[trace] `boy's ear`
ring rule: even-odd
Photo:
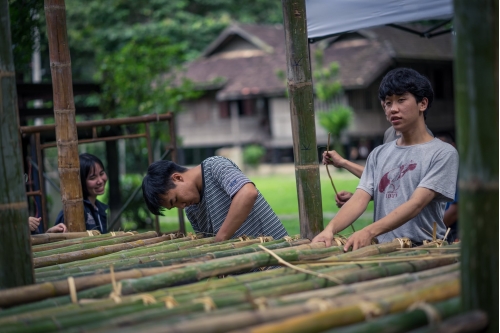
[[[182,174],[178,173],[173,173],[171,176],[172,181],[175,182],[183,182],[184,180]]]
[[[421,101],[418,103],[419,107],[420,112],[421,111],[425,111],[428,107],[428,99],[425,97],[423,97]]]

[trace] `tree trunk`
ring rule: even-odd
[[[498,87],[498,1],[493,0],[474,2],[466,0],[455,0],[455,27],[457,35],[455,47],[455,91],[457,112],[458,144],[460,156],[459,195],[459,216],[462,247],[462,311],[469,311],[479,309],[486,311],[490,321],[487,332],[498,332],[498,292],[499,265],[498,248],[499,199],[498,192],[499,130]]]
[[[287,61],[287,78],[289,94],[293,141],[295,171],[299,208],[299,213],[301,237],[311,239],[323,230],[323,219],[321,193],[316,138],[313,92],[309,51],[308,47],[305,0],[282,0],[285,34]]]
[[[1,0],[0,5],[0,194],[0,245],[0,289],[27,285],[34,283],[31,253],[30,232],[28,222],[28,208],[25,191],[21,147],[19,138],[17,107],[17,95],[14,64],[13,60],[9,13],[9,4],[8,0]]]
[[[66,27],[65,0],[45,0],[45,9],[50,60],[53,89],[53,98],[58,154],[58,166],[63,207],[64,219],[69,231],[76,232],[86,231],[85,225],[81,183],[79,173],[78,139],[76,125],[72,83],[71,62]]]

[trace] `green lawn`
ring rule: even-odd
[[[298,205],[295,175],[286,175],[255,176],[250,178],[269,203],[284,225],[287,231],[291,235],[300,234],[300,228],[298,214]],[[335,204],[335,195],[329,179],[326,175],[321,174],[322,203],[324,218],[324,225],[326,225],[338,210]],[[353,192],[358,184],[359,180],[346,172],[332,172],[332,176],[336,187],[338,191],[343,190]],[[173,230],[178,229],[177,218],[177,210],[165,211],[166,216],[160,218],[160,222],[162,231]],[[365,214],[354,223],[355,230],[359,230],[363,227],[372,222],[371,214],[373,213],[373,202],[371,202]],[[192,231],[191,226],[186,218],[186,223],[187,231]],[[353,232],[350,227],[343,232],[347,234]]]

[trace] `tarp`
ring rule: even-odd
[[[306,0],[308,39],[315,40],[344,32],[357,30],[365,28],[395,23],[401,23],[432,19],[448,19],[453,17],[453,0]]]

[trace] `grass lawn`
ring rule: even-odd
[[[284,174],[282,175],[254,176],[249,177],[254,183],[276,213],[290,235],[295,235],[300,233],[300,228],[298,214],[298,205],[295,175],[291,174]],[[329,179],[325,172],[321,171],[321,181],[322,203],[324,218],[324,225],[327,224],[338,210],[335,204],[335,195]],[[332,177],[338,191],[345,190],[345,191],[354,192],[358,184],[359,180],[347,172],[337,172],[332,172]],[[174,230],[178,228],[177,217],[177,210],[165,211],[166,217],[160,217],[161,231]],[[354,223],[355,230],[359,230],[365,226],[372,222],[373,202],[370,202],[366,212],[363,216]],[[186,217],[186,223],[187,231],[193,231]],[[343,233],[347,234],[352,233],[352,229],[348,228]]]

